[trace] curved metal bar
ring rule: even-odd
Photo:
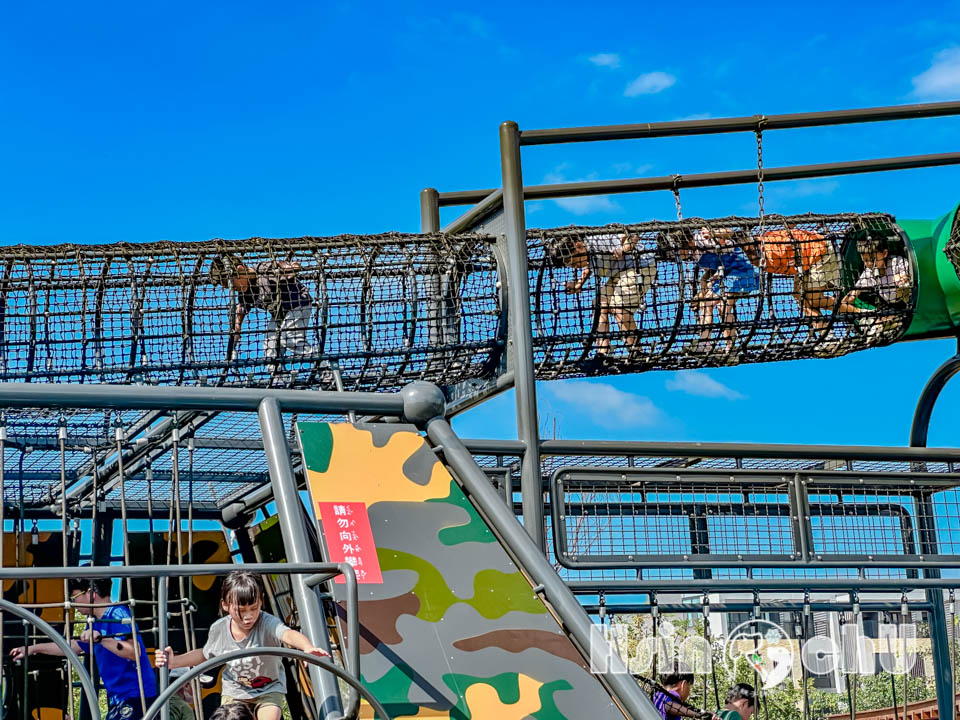
[[[159,695],[143,716],[143,720],[153,720],[158,714],[162,706],[182,687],[195,678],[214,668],[240,658],[254,656],[277,656],[290,658],[316,665],[340,678],[358,692],[360,696],[369,703],[380,718],[390,720],[389,716],[381,704],[360,681],[331,662],[298,650],[276,647],[262,648],[248,648],[231,652],[212,658],[194,667],[171,684]],[[326,720],[336,720],[334,717]]]
[[[45,635],[62,651],[67,660],[76,671],[87,702],[95,720],[100,720],[101,716],[99,708],[98,696],[93,683],[78,655],[73,651],[69,643],[51,626],[37,615],[16,605],[9,601],[0,598],[0,610],[10,613],[32,624]]]
[[[925,447],[927,443],[929,426],[933,410],[941,392],[949,380],[960,371],[960,346],[958,346],[958,354],[944,362],[934,373],[928,381],[921,393],[913,418],[910,435],[910,445],[916,447]]]
[[[926,593],[927,601],[933,606],[928,614],[933,642],[932,652],[938,699],[938,711],[942,717],[951,717],[955,710],[953,701],[955,689],[950,656],[953,650],[945,648],[943,644],[948,638],[943,594],[940,589],[928,589]],[[929,426],[935,404],[947,382],[960,371],[960,340],[958,340],[958,354],[944,362],[929,379],[922,392],[914,413],[910,437],[910,446],[925,447],[927,443]],[[931,493],[922,493],[917,496],[921,552],[925,554],[937,554],[937,534]],[[935,582],[940,579],[940,570],[924,570],[924,578]]]

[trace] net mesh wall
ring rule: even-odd
[[[941,557],[960,554],[960,466],[952,462],[850,458],[738,457],[596,453],[542,455],[543,482],[550,500],[545,512],[548,553],[559,573],[567,580],[592,582],[703,577],[725,578],[910,577],[911,570],[896,567],[898,563],[921,559],[921,529],[930,528]],[[807,483],[805,496],[809,509],[809,556],[818,567],[799,568],[801,547],[789,487],[798,479]],[[520,456],[507,452],[475,454],[478,464],[491,471],[507,468],[512,474],[515,508],[519,515]],[[568,568],[558,561],[555,550],[555,518],[563,520],[561,548]],[[829,566],[859,558],[859,567]],[[698,557],[704,561],[697,570],[685,560]],[[711,567],[710,560],[723,562],[737,567]],[[551,480],[566,476],[560,488]],[[655,563],[674,567],[644,567]]]
[[[0,251],[0,380],[305,387],[333,387],[332,367],[340,370],[347,390],[394,389],[416,379],[447,385],[495,375],[505,346],[506,318],[501,299],[502,275],[491,236],[389,235],[102,246],[8,247]],[[528,231],[530,290],[537,377],[542,379],[840,355],[897,341],[910,321],[916,282],[903,238],[890,215],[842,215],[767,216],[764,226],[751,217]],[[884,256],[866,268],[860,250],[872,247]]]
[[[392,235],[277,240],[213,241],[204,243],[95,246],[11,247],[0,250],[0,333],[3,339],[0,357],[0,380],[45,380],[59,382],[156,383],[303,387],[330,385],[329,363],[338,365],[348,389],[367,390],[396,387],[417,378],[445,384],[487,374],[501,343],[498,333],[500,318],[496,268],[489,239],[476,236],[416,236]]]
[[[903,235],[890,216],[881,214],[768,216],[762,227],[756,218],[690,219],[680,221],[528,231],[536,375],[545,378],[838,356],[895,341],[905,332],[912,314],[915,278]]]

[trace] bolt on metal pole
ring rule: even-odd
[[[522,511],[524,527],[540,550],[545,551],[542,480],[541,475],[536,390],[533,358],[527,252],[519,129],[516,122],[505,122],[500,125],[500,140],[503,198],[507,245],[507,265],[510,317],[510,338],[513,354],[518,431],[519,437],[525,444],[521,473]]]
[[[266,457],[274,493],[277,513],[288,561],[292,563],[311,562],[309,540],[288,448],[279,403],[273,398],[265,398],[260,403],[258,412]],[[303,631],[315,647],[331,652],[326,622],[316,592],[306,584],[304,575],[292,575],[290,580]],[[312,665],[309,672],[318,711],[321,718],[342,717],[342,708],[338,684],[335,677]]]

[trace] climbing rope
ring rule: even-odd
[[[60,490],[62,526],[61,538],[63,567],[68,567],[70,563],[68,548],[68,536],[69,522],[67,506],[66,457],[66,447],[67,429],[65,417],[61,414],[58,429],[58,440],[60,459]],[[73,637],[73,611],[69,591],[68,579],[64,577],[62,585],[64,596],[64,606],[63,615],[64,623],[63,632],[65,641],[69,644]],[[71,718],[76,717],[74,705],[73,682],[73,665],[66,661],[63,665],[63,670],[67,678],[66,687],[68,687],[68,713]]]
[[[117,475],[119,490],[121,510],[121,520],[123,539],[123,554],[125,566],[130,566],[130,556],[128,538],[128,522],[126,501],[124,456],[125,434],[118,415],[115,430],[115,437],[117,457]],[[135,615],[135,600],[133,590],[132,577],[126,577],[126,588],[131,618],[130,636],[134,655],[142,711],[145,715],[147,708],[141,669],[140,644],[134,619]]]

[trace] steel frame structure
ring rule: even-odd
[[[502,188],[440,193],[429,187],[420,193],[421,223],[423,232],[440,230],[439,208],[476,203],[474,207],[442,229],[453,233],[475,229],[500,212],[508,253],[506,281],[510,308],[508,367],[515,392],[521,466],[520,490],[525,527],[539,547],[545,550],[544,521],[545,480],[541,467],[541,453],[546,452],[548,443],[540,442],[533,363],[524,208],[524,200],[705,187],[757,182],[758,170],[573,183],[524,187],[522,179],[521,146],[743,132],[761,133],[774,130],[959,115],[960,101],[827,112],[560,129],[521,130],[515,121],[500,125]],[[943,154],[764,169],[760,180],[773,181],[960,164],[960,152]],[[934,660],[941,717],[954,717],[954,683],[946,644],[947,630],[942,591],[930,588],[927,592],[934,646]],[[960,370],[960,355],[946,362],[931,378],[918,403],[911,434],[911,446],[924,446],[932,410],[944,384]],[[936,531],[929,519],[918,530],[920,556],[937,556]],[[920,562],[926,582],[935,582],[941,573],[927,560]],[[931,519],[930,494],[919,494],[919,499]],[[800,517],[804,508],[792,504],[793,517]],[[808,551],[798,547],[802,559],[809,563]],[[809,533],[801,526],[799,536],[809,541]],[[732,447],[716,448],[720,453],[731,453]],[[558,504],[556,496],[551,494],[555,514]],[[784,448],[768,448],[776,454]],[[801,494],[791,493],[799,503]]]
[[[927,490],[935,488],[923,470],[928,463],[960,463],[960,449],[924,449],[932,411],[943,385],[960,370],[960,354],[943,364],[924,389],[915,412],[910,448],[862,448],[818,446],[556,441],[539,438],[524,200],[756,183],[756,170],[536,186],[522,185],[522,146],[742,132],[759,133],[783,129],[960,115],[960,101],[888,108],[569,129],[522,130],[512,121],[499,126],[502,188],[441,193],[429,187],[420,193],[421,228],[424,233],[473,231],[502,212],[494,254],[501,272],[500,304],[507,322],[504,357],[492,382],[469,382],[446,399],[435,387],[417,382],[398,393],[146,386],[0,384],[0,410],[94,408],[145,411],[131,430],[148,441],[71,470],[68,498],[60,498],[55,487],[49,500],[82,504],[103,502],[104,520],[109,519],[110,504],[90,496],[90,477],[97,471],[108,484],[119,466],[147,467],[169,449],[171,434],[200,429],[219,413],[256,413],[261,439],[191,436],[192,448],[264,452],[268,470],[248,477],[260,487],[223,501],[197,505],[195,519],[221,519],[225,525],[240,523],[268,501],[275,501],[289,563],[282,571],[296,574],[292,587],[305,632],[316,645],[330,647],[316,585],[335,569],[311,562],[307,527],[299,507],[297,479],[282,413],[335,414],[369,418],[400,418],[416,424],[433,441],[519,566],[525,569],[583,651],[589,648],[591,623],[576,595],[647,594],[647,602],[620,605],[636,612],[650,611],[659,592],[702,592],[708,579],[710,591],[835,591],[849,593],[849,602],[821,603],[825,609],[859,606],[858,593],[925,591],[925,602],[912,604],[930,615],[941,717],[952,716],[949,699],[954,695],[942,590],[960,586],[960,579],[940,578],[942,568],[960,568],[958,557],[939,554],[932,507],[921,513],[922,523],[911,529],[917,551],[889,558],[813,558],[801,495],[795,486],[785,510],[799,527],[797,556],[771,559],[771,567],[896,567],[907,571],[904,578],[841,577],[835,578],[708,577],[711,570],[723,567],[761,568],[770,558],[686,558],[695,569],[692,579],[562,580],[550,562],[546,519],[557,529],[561,473],[545,470],[545,458],[555,456],[622,456],[627,469],[636,457],[800,458],[841,461],[852,457],[909,462]],[[516,389],[518,441],[461,440],[451,430],[447,417],[510,387]],[[763,180],[774,181],[960,164],[960,152],[765,169]],[[354,710],[354,697],[344,707],[334,678],[314,667],[310,671],[323,717],[335,718]],[[601,679],[633,718],[645,717],[646,707],[637,686],[614,671]],[[4,447],[59,450],[62,443],[41,434],[30,439],[1,437]],[[157,576],[226,572],[229,566],[149,567]],[[642,569],[668,566],[678,558],[665,556],[640,563],[609,557],[604,567]],[[465,214],[441,228],[439,208],[475,203]],[[62,568],[33,568],[30,577],[66,577],[72,572]],[[47,503],[24,510],[24,517],[57,517]],[[101,570],[111,578],[146,569],[112,567]],[[497,467],[478,467],[475,456],[498,456]],[[152,508],[134,503],[127,512],[146,517]],[[0,567],[0,578],[21,578],[24,572]],[[94,444],[86,437],[69,438],[73,449]],[[683,473],[701,481],[711,473],[688,468]],[[952,486],[953,477],[939,476],[937,487]],[[883,603],[862,603],[863,609],[894,607]],[[158,481],[168,477],[166,470],[152,469]],[[930,503],[930,492],[920,492],[917,501]],[[598,467],[599,476],[624,473]],[[558,546],[555,558],[562,561],[566,554]]]

